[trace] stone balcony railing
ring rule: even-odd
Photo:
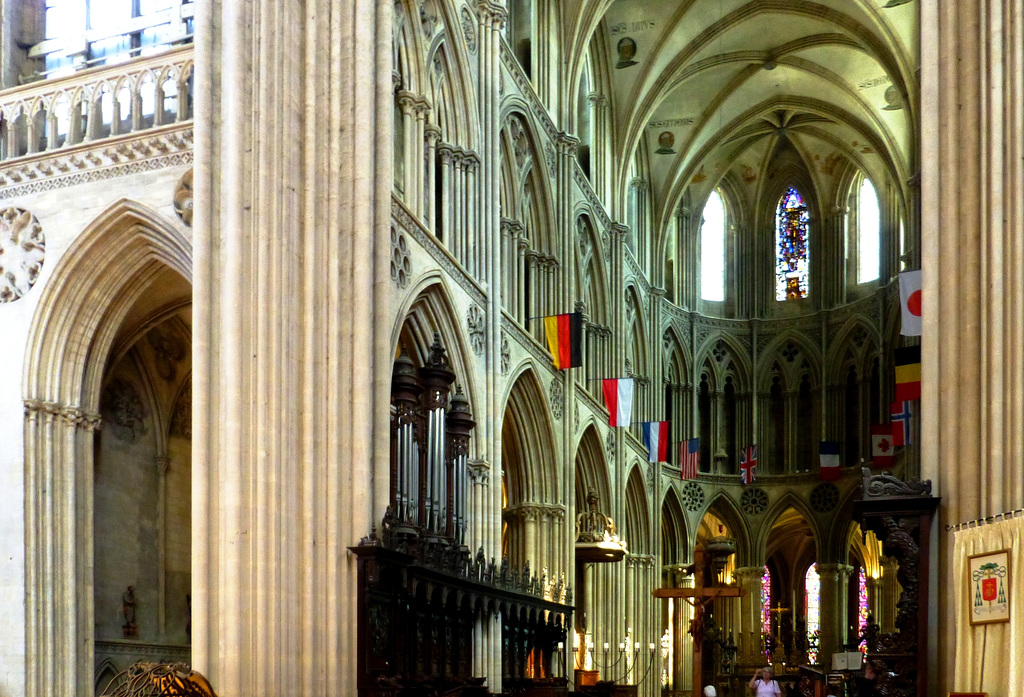
[[[192,115],[193,51],[191,44],[152,56],[79,72],[65,77],[34,83],[0,92],[0,161],[7,161],[111,137],[190,120]]]
[[[8,197],[163,166],[192,161],[193,47],[188,44],[151,57],[134,59],[128,62],[83,71],[64,77],[0,91],[0,197]]]

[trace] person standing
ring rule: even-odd
[[[774,678],[774,674],[773,670],[770,666],[756,671],[749,683],[749,688],[755,691],[756,697],[777,697],[781,696],[781,690],[779,684]]]

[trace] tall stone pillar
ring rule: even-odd
[[[738,622],[738,633],[736,637],[738,648],[737,663],[754,664],[762,661],[763,657],[762,649],[761,624],[761,587],[764,567],[751,566],[735,568],[734,576],[743,593],[740,597],[740,608]]]
[[[1019,2],[1000,0],[965,0],[953,3],[925,0],[921,4],[921,42],[922,162],[921,227],[924,308],[922,345],[921,454],[922,478],[933,480],[942,499],[939,518],[950,525],[1024,507],[1024,471],[1020,466],[1020,434],[1024,429],[1024,325],[1020,300],[1024,295],[1024,161],[1020,156],[1024,135],[1024,10]],[[954,582],[937,587],[936,645],[928,647],[939,654],[930,666],[955,665],[957,624],[966,620],[954,600]],[[962,571],[952,560],[953,534],[938,528],[939,579],[952,579]],[[953,670],[936,671],[936,693],[951,690]]]
[[[832,653],[842,650],[847,628],[847,605],[845,592],[853,567],[845,564],[829,563],[818,563],[817,567],[820,583],[819,661],[824,665],[830,665]]]
[[[393,324],[389,276],[392,157],[391,36],[393,4],[390,0],[311,0],[303,4],[259,0],[243,3],[212,0],[196,5],[193,413],[193,600],[192,661],[221,695],[304,696],[355,693],[358,590],[355,558],[347,552],[383,515],[389,487],[389,406]]]

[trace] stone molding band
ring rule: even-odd
[[[40,400],[24,399],[25,416],[27,420],[36,419],[41,414],[56,417],[68,425],[75,427],[80,427],[88,431],[97,431],[102,429],[102,418],[100,414],[72,406],[63,405],[59,403]]]

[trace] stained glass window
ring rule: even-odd
[[[770,612],[771,606],[771,578],[769,570],[765,565],[763,575],[761,581],[761,615],[762,637],[762,646],[767,638],[771,633],[771,616]]]
[[[714,191],[710,196],[703,211],[700,237],[701,243],[701,299],[712,301],[725,301],[725,254],[726,220],[724,204],[718,192]]]
[[[820,627],[820,579],[815,565],[810,566],[805,576],[805,608],[806,628],[808,639],[808,660],[812,665],[818,663],[818,644],[817,639]]]
[[[858,284],[876,280],[879,275],[880,220],[880,213],[877,195],[874,187],[868,179],[864,179],[860,188],[858,208]]]
[[[777,208],[776,231],[776,301],[804,298],[808,295],[809,265],[808,260],[808,236],[809,212],[802,198],[795,188],[790,187],[781,198]]]
[[[858,637],[864,636],[868,621],[868,606],[867,581],[866,570],[861,566],[859,570],[858,589]],[[862,652],[866,651],[866,641],[860,640],[859,647]]]

